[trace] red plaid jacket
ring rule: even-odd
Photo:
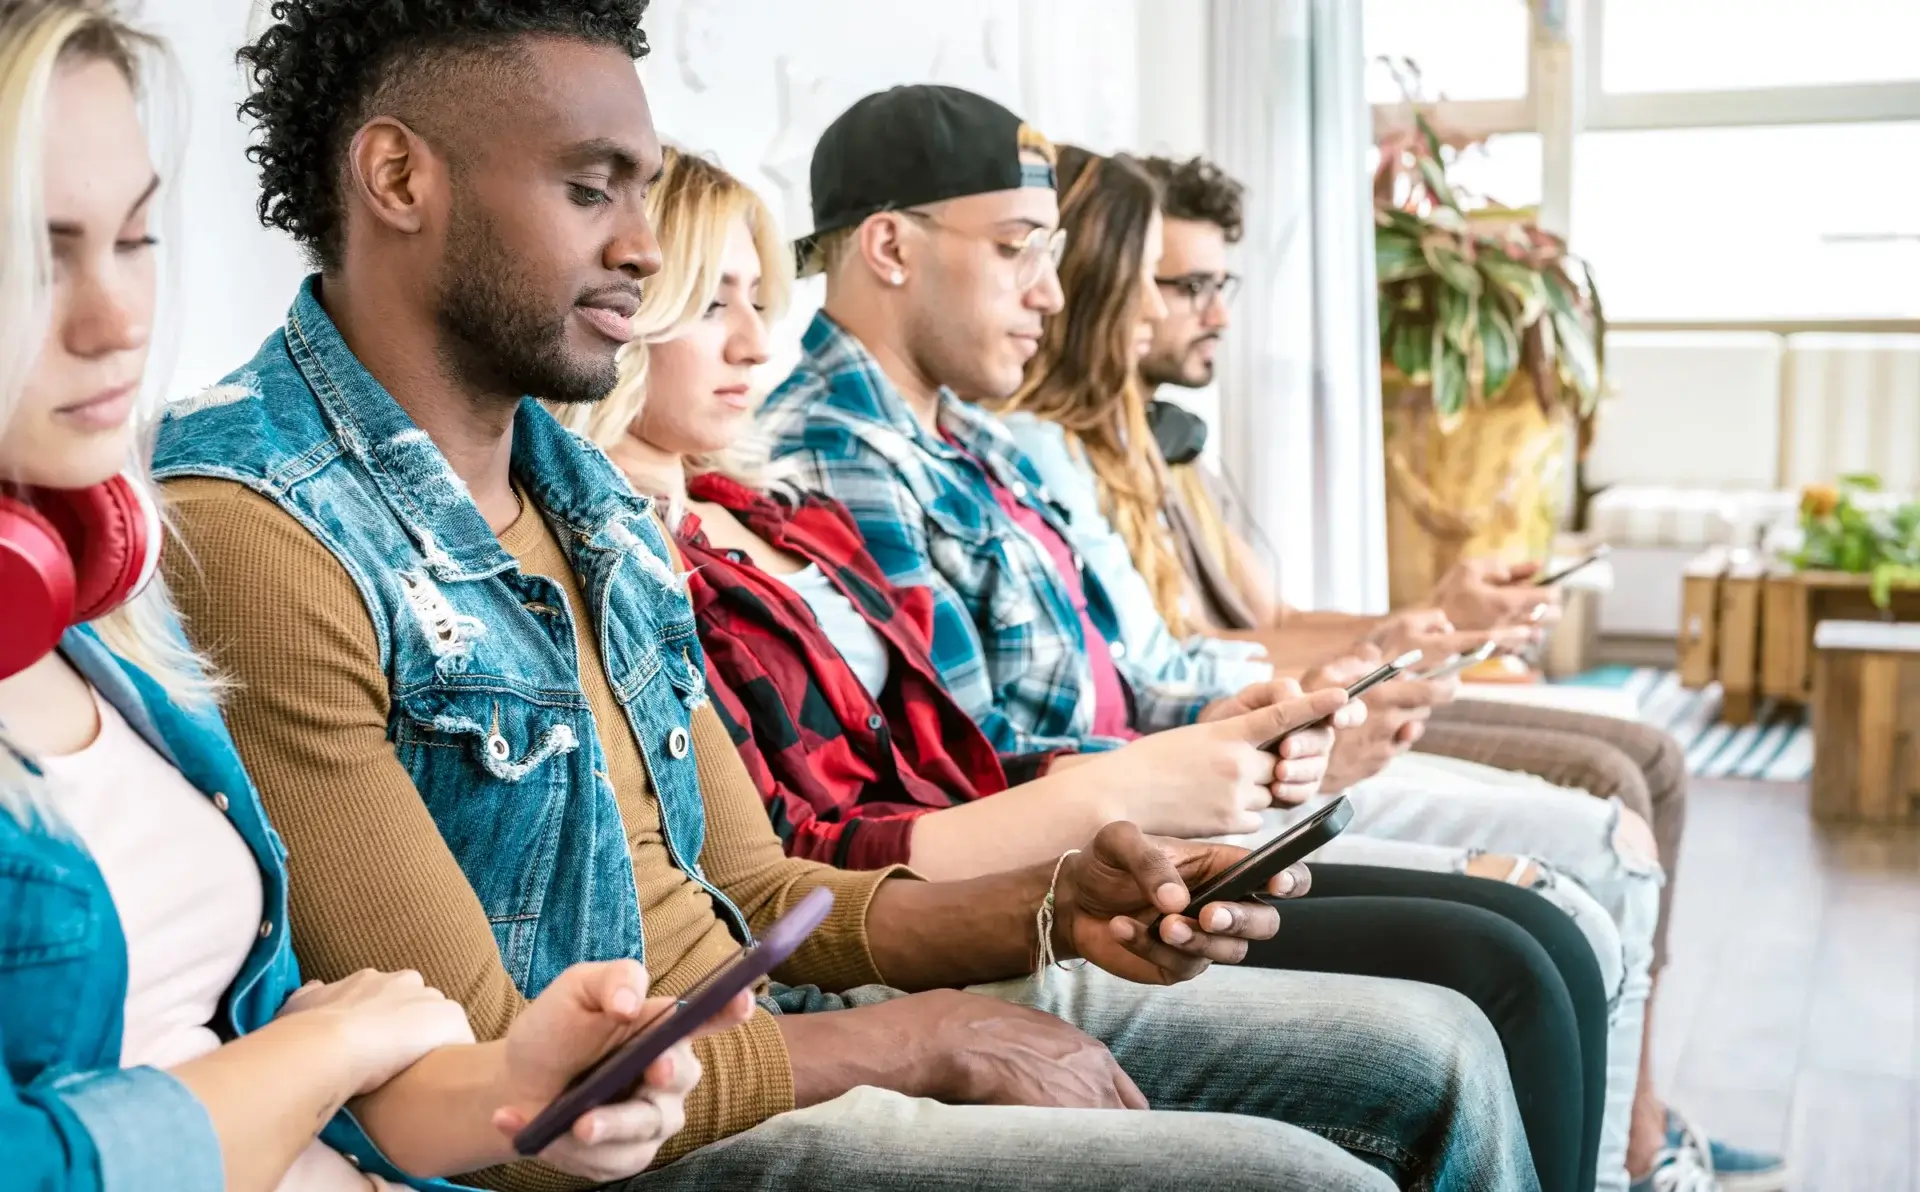
[[[907,861],[912,821],[922,814],[975,799],[1039,774],[1053,754],[999,758],[980,729],[943,688],[928,656],[934,602],[925,588],[891,588],[844,507],[820,495],[776,500],[716,474],[694,477],[689,496],[724,506],[767,543],[817,565],[889,647],[889,678],[879,700],[872,698],[796,592],[741,553],[714,548],[690,513],[675,535],[692,573],[689,586],[715,704],[758,787],[787,853],[859,870]]]

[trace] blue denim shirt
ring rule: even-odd
[[[319,301],[317,277],[302,286],[286,320],[248,364],[209,391],[174,405],[160,431],[154,471],[162,479],[199,475],[238,481],[289,513],[332,553],[353,580],[371,617],[392,696],[388,731],[396,753],[489,918],[504,967],[525,995],[533,998],[573,962],[644,956],[640,909],[625,831],[575,659],[576,631],[568,601],[556,581],[520,571],[434,444],[355,357]],[[611,688],[625,711],[660,803],[666,844],[675,864],[706,889],[738,938],[748,938],[744,917],[702,872],[704,816],[690,736],[692,711],[706,698],[704,667],[690,603],[651,508],[596,446],[562,427],[529,397],[515,419],[511,467],[532,508],[548,521],[598,618],[580,631],[596,634]]]
[[[152,1067],[119,1067],[128,976],[126,946],[118,916],[103,876],[83,845],[47,811],[17,818],[0,810],[0,1048],[10,1085],[0,1096],[0,1154],[6,1186],[77,1192],[125,1188],[149,1192],[212,1192],[225,1186],[219,1140],[203,1107],[177,1079]],[[181,710],[146,674],[110,653],[89,628],[69,630],[60,645],[63,655],[156,751],[223,810],[260,865],[265,916],[262,930],[212,1024],[224,1039],[238,1037],[268,1024],[301,981],[289,939],[285,847],[269,824],[219,714]],[[452,1189],[443,1181],[409,1181],[382,1156],[344,1111],[323,1131],[323,1138],[364,1170],[421,1188]]]

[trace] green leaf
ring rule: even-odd
[[[1422,180],[1438,205],[1446,209],[1456,212],[1460,209],[1459,201],[1445,175],[1444,169],[1437,157],[1422,156],[1417,163]]]
[[[1431,325],[1396,325],[1390,356],[1396,368],[1416,383],[1425,383],[1431,366],[1433,338]]]
[[[1504,389],[1518,365],[1520,349],[1518,335],[1509,315],[1499,307],[1498,299],[1487,293],[1476,304],[1478,330],[1484,353],[1484,392],[1489,398],[1498,396]]]
[[[1448,430],[1458,422],[1466,407],[1468,386],[1465,358],[1458,354],[1447,351],[1435,359],[1432,374],[1433,403],[1441,419],[1441,430]]]
[[[1424,258],[1447,288],[1476,298],[1484,287],[1478,270],[1460,251],[1456,243],[1445,237],[1429,235],[1423,243]]]
[[[1580,412],[1584,415],[1599,397],[1599,368],[1592,342],[1585,327],[1572,317],[1556,312],[1552,319],[1560,354],[1561,372],[1578,395]]]
[[[1858,491],[1876,493],[1884,491],[1884,486],[1881,477],[1873,473],[1850,473],[1839,477],[1839,485],[1845,488],[1850,488]]]
[[[1378,284],[1384,285],[1420,276],[1428,272],[1430,267],[1417,239],[1404,237],[1395,232],[1383,230],[1376,235],[1376,267]]]

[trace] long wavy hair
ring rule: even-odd
[[[125,24],[108,4],[90,0],[0,0],[0,436],[4,435],[46,343],[52,322],[51,257],[43,168],[48,101],[57,70],[80,63],[104,61],[118,69],[134,89],[163,168],[178,156],[184,124],[181,97],[164,43]],[[164,582],[157,576],[137,598],[93,623],[108,648],[149,674],[180,705],[210,707],[219,689],[212,673],[179,633],[178,618]],[[171,338],[156,330],[139,416],[145,421],[125,474],[158,503],[159,497],[148,471],[152,431],[157,428],[164,369],[153,362]],[[21,752],[0,741],[0,809],[20,817],[39,809],[38,784],[26,770]],[[172,231],[165,187],[158,210],[163,233]]]
[[[777,322],[787,310],[794,278],[794,259],[768,206],[755,191],[718,165],[686,150],[668,147],[661,176],[648,193],[646,209],[663,250],[661,271],[644,282],[642,302],[632,321],[635,337],[619,350],[617,383],[607,398],[597,403],[548,406],[563,423],[608,449],[635,428],[645,405],[650,346],[673,338],[701,317],[720,289],[725,241],[735,218],[745,219],[763,269],[758,293],[768,325]],[[689,473],[717,471],[759,488],[766,452],[747,441],[716,453],[684,460]]]
[[[1136,160],[1126,155],[1103,157],[1071,145],[1060,148],[1057,171],[1067,246],[1059,271],[1066,306],[1046,322],[1039,351],[1027,364],[1023,386],[999,408],[1024,411],[1062,426],[1071,447],[1082,453],[1094,473],[1106,515],[1126,544],[1170,630],[1182,638],[1195,630],[1184,608],[1185,573],[1160,514],[1167,473],[1146,420],[1147,394],[1138,374],[1134,335],[1143,313],[1143,274],[1147,235],[1160,203],[1159,186]]]

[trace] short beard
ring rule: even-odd
[[[1193,358],[1193,349],[1202,341],[1196,340],[1179,356],[1170,361],[1164,356],[1151,355],[1140,361],[1139,370],[1142,379],[1148,386],[1157,387],[1163,385],[1194,389],[1203,388],[1213,381],[1215,369],[1212,361],[1197,362],[1203,374],[1197,379],[1191,379],[1186,370],[1187,361]]]
[[[618,380],[617,364],[611,351],[603,362],[584,362],[571,356],[566,347],[566,313],[551,317],[543,310],[538,288],[514,272],[515,259],[500,241],[485,214],[456,197],[450,224],[436,320],[445,335],[440,348],[457,375],[478,391],[515,399],[526,394],[565,404],[593,403],[605,398]]]

